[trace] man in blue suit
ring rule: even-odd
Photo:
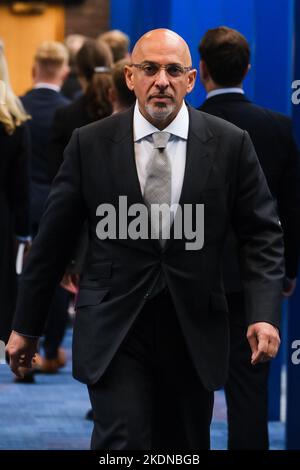
[[[45,41],[39,47],[36,52],[32,73],[33,77],[34,87],[21,98],[23,105],[32,118],[30,122],[30,126],[33,149],[30,169],[31,185],[31,196],[32,228],[34,236],[36,234],[43,210],[44,204],[50,189],[50,182],[48,174],[48,152],[47,152],[51,126],[56,109],[68,104],[69,100],[64,97],[60,92],[61,87],[68,72],[68,53],[65,47],[60,43],[52,41]]]
[[[31,194],[30,202],[31,208],[31,226],[33,237],[37,234],[45,203],[50,190],[50,181],[48,173],[48,151],[51,127],[55,112],[58,108],[68,104],[69,100],[61,94],[60,89],[69,71],[68,64],[68,52],[63,44],[53,41],[45,41],[38,48],[36,52],[32,71],[34,87],[21,98],[23,105],[32,118],[29,122],[32,144],[32,159],[30,163],[30,172]],[[37,367],[43,372],[56,372],[64,363],[63,352],[59,347],[64,334],[67,317],[67,307],[68,297],[65,291],[58,287],[51,306],[48,323],[46,328],[44,345],[45,353],[45,358],[37,358]]]
[[[284,235],[285,261],[285,277],[283,289],[283,296],[291,296],[295,288],[298,266],[300,246],[300,164],[299,155],[292,131],[292,123],[288,117],[257,105],[248,99],[243,90],[243,81],[250,68],[250,47],[245,37],[237,30],[224,26],[207,30],[200,43],[199,50],[201,56],[200,67],[200,77],[207,94],[206,99],[199,109],[204,112],[226,120],[249,133],[272,195],[277,207]],[[268,430],[268,389],[269,363],[265,362],[254,366],[250,363],[251,351],[246,336],[246,319],[242,276],[239,261],[239,246],[234,230],[230,229],[226,240],[224,254],[224,284],[230,315],[230,350],[229,373],[225,388],[228,413],[228,449],[267,449],[269,445]]]

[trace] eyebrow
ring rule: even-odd
[[[162,65],[158,62],[149,60],[145,60],[140,63],[142,64],[155,64]],[[164,65],[177,65],[185,67],[179,62],[171,62]]]

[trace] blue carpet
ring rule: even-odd
[[[12,375],[7,365],[0,365],[0,449],[14,450],[19,449],[33,449],[38,450],[54,449],[77,450],[89,448],[90,437],[92,429],[92,423],[84,419],[86,413],[90,406],[86,387],[73,379],[71,375],[71,354],[70,350],[71,340],[71,331],[69,330],[66,336],[64,347],[66,348],[68,356],[68,363],[58,374],[52,375],[36,374],[36,384],[14,384]],[[226,411],[223,391],[215,393],[215,401],[214,416],[211,433],[213,449],[226,449],[227,430],[226,425]],[[284,449],[284,425],[279,422],[269,423],[271,449]]]

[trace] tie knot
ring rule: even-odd
[[[154,148],[162,149],[166,148],[168,142],[170,138],[171,134],[167,132],[156,132],[152,134],[152,135],[154,146]]]

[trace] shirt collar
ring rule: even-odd
[[[173,120],[163,131],[168,132],[172,135],[174,135],[182,139],[187,140],[188,135],[189,121],[189,115],[187,107],[184,101],[182,106],[176,117]],[[134,143],[148,136],[154,134],[152,133],[161,131],[151,124],[141,113],[138,105],[138,101],[136,101],[134,112],[133,124],[134,132]]]
[[[228,87],[226,88],[219,88],[211,91],[207,93],[206,98],[207,99],[217,95],[228,93],[234,93],[245,94],[244,90],[242,88],[238,87]]]
[[[58,92],[60,92],[60,87],[57,85],[44,82],[39,82],[35,84],[34,89],[38,89],[43,88],[49,89]]]

